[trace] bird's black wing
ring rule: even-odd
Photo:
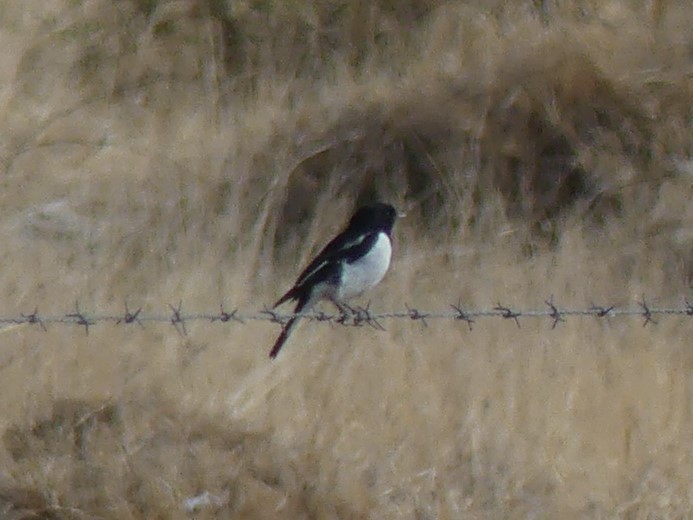
[[[337,259],[341,260],[344,255],[349,255],[351,250],[358,247],[368,241],[368,233],[361,233],[354,235],[353,233],[343,232],[336,237],[323,248],[303,271],[299,276],[295,285],[300,285],[314,273],[319,270],[322,265],[330,261]]]
[[[280,298],[274,306],[275,307],[291,299],[298,299],[301,293],[323,280],[327,273],[331,273],[335,270],[328,264],[336,264],[342,261],[350,263],[366,254],[373,246],[378,237],[379,231],[355,234],[345,232],[339,235],[324,247],[320,252],[303,271],[292,288]]]

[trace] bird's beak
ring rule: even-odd
[[[401,211],[397,213],[397,217],[401,219],[406,217],[407,215],[407,213],[405,212],[401,212]]]

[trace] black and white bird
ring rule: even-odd
[[[349,309],[345,301],[358,296],[377,285],[384,277],[390,264],[392,250],[391,235],[397,212],[393,206],[383,203],[376,203],[358,209],[351,218],[346,228],[323,248],[300,275],[292,288],[288,291],[274,304],[273,308],[291,300],[297,301],[294,313],[306,312],[312,309],[316,303],[322,300],[330,301],[346,314]],[[287,322],[269,354],[270,358],[275,358],[297,323],[299,317],[293,317]]]

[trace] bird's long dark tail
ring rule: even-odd
[[[279,336],[275,342],[271,351],[270,352],[269,357],[273,359],[275,358],[282,347],[297,324],[299,319],[298,317],[293,317],[285,324]],[[308,300],[303,298],[300,298],[294,310],[294,313],[300,313],[304,308]]]

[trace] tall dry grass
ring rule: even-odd
[[[259,308],[284,291],[312,253],[340,227],[355,205],[376,198],[390,200],[409,214],[397,224],[395,258],[387,279],[371,295],[373,308],[446,308],[448,304],[538,306],[551,294],[564,305],[628,304],[645,295],[654,303],[677,304],[689,293],[692,252],[693,13],[686,0],[588,2],[409,2],[37,1],[6,1],[0,8],[0,91],[1,225],[0,314],[70,312],[78,300],[82,309],[144,308],[163,311],[181,299],[188,309]],[[304,324],[274,363],[265,357],[277,330],[266,323],[190,326],[184,339],[165,326],[68,328],[6,327],[0,331],[0,509],[2,518],[584,518],[687,518],[693,511],[692,383],[688,320],[670,318],[644,328],[638,320],[568,320],[552,332],[546,322],[480,322],[470,331],[461,323],[388,322],[386,332]],[[208,493],[196,512],[185,511],[186,499]]]

